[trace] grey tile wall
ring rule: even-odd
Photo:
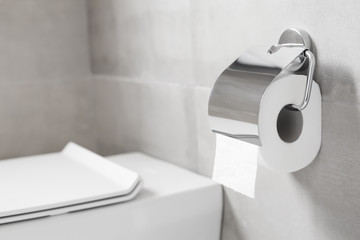
[[[99,151],[104,154],[132,151],[141,151],[199,172],[211,177],[215,146],[215,140],[207,121],[207,102],[210,90],[217,76],[248,47],[254,44],[270,45],[276,42],[282,31],[289,27],[299,27],[307,30],[313,38],[317,55],[316,79],[320,84],[323,95],[323,140],[320,154],[311,165],[295,174],[279,174],[259,168],[256,190],[256,199],[251,199],[225,188],[223,228],[222,240],[240,239],[249,240],[275,239],[280,240],[322,240],[359,239],[360,207],[360,163],[359,159],[360,119],[359,96],[360,68],[358,62],[360,55],[360,33],[358,29],[360,2],[335,0],[273,1],[204,0],[194,1],[156,0],[145,1],[133,0],[107,0],[101,1],[89,0],[91,56],[96,85],[97,129]]]
[[[192,124],[195,120],[195,112],[191,108],[195,98],[191,88],[170,84],[130,81],[120,78],[101,76],[96,76],[96,80],[97,142],[98,149],[101,154],[106,155],[122,152],[137,151],[141,151],[156,157],[164,159],[195,171],[197,170],[197,153],[196,126]]]
[[[47,0],[35,0],[23,1],[1,0],[0,5],[0,128],[0,159],[56,151],[60,150],[69,141],[74,141],[93,149],[95,148],[93,96],[92,78],[90,69],[86,4],[85,0],[76,1],[68,0],[61,1]]]

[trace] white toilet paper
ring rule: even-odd
[[[296,171],[310,164],[316,156],[320,148],[321,142],[321,96],[320,89],[317,83],[313,82],[310,100],[306,108],[300,112],[288,110],[281,111],[286,105],[293,104],[300,104],[304,96],[306,81],[306,76],[300,75],[289,75],[274,80],[266,90],[262,98],[259,110],[258,129],[261,146],[254,145],[224,136],[217,135],[217,144],[214,169],[213,174],[213,179],[218,182],[250,197],[254,198],[255,188],[256,171],[258,163],[259,164],[273,170],[283,172],[291,172]]]
[[[262,162],[267,167],[273,170],[283,172],[293,172],[305,167],[312,162],[318,153],[321,143],[321,96],[320,89],[317,83],[313,82],[310,100],[306,108],[296,114],[302,116],[302,125],[300,121],[295,122],[295,126],[291,126],[291,129],[285,129],[285,134],[280,137],[277,126],[279,114],[283,107],[289,104],[299,104],[303,101],[306,83],[306,76],[300,75],[291,75],[275,80],[265,91],[260,106],[258,127],[260,140],[262,145],[259,149]],[[296,140],[291,138],[298,135],[292,130],[299,130],[298,134],[300,134]],[[286,127],[288,123],[286,119],[279,128]],[[285,136],[285,140],[280,138]],[[286,142],[287,137],[290,141]]]
[[[254,199],[255,193],[255,186],[257,167],[258,146],[225,136],[216,133],[216,153],[213,174],[213,179],[221,184],[247,196]]]

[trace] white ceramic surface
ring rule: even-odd
[[[135,192],[134,189],[139,186],[140,178],[137,173],[117,165],[90,151],[74,143],[69,143],[62,152],[13,159],[1,160],[0,165],[0,224],[10,222],[12,217],[16,216],[16,220],[24,220],[30,218],[30,213],[37,213],[32,217],[41,217],[83,209],[86,203],[97,201],[97,204],[88,206],[89,207],[102,206],[98,201],[110,198],[116,198],[117,202],[121,202],[121,198]],[[73,209],[64,209],[71,205]],[[129,200],[128,196],[123,200]],[[54,209],[57,213],[53,212]]]
[[[122,239],[135,240],[219,240],[222,214],[222,191],[220,185],[209,179],[178,167],[155,159],[139,153],[126,154],[108,157],[115,163],[123,166],[140,174],[144,183],[144,187],[135,199],[127,202],[113,205],[40,219],[8,224],[0,225],[0,239],[8,239],[17,240],[21,239],[52,240],[76,240],[97,240],[101,239],[108,240]]]

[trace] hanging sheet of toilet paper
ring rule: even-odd
[[[293,172],[305,167],[315,158],[319,150],[321,143],[321,94],[318,84],[313,83],[311,98],[307,107],[301,111],[303,122],[300,135],[296,140],[288,142],[283,141],[279,136],[277,125],[279,113],[286,105],[293,103],[298,104],[302,102],[306,80],[306,76],[296,75],[292,75],[276,81],[268,87],[262,99],[262,103],[259,110],[259,119],[258,128],[262,146],[261,147],[232,138],[218,134],[216,133],[217,143],[214,168],[213,173],[213,179],[223,185],[252,198],[255,198],[255,187],[256,175],[258,163],[262,166],[280,172]],[[290,131],[285,134],[291,134]]]
[[[251,198],[255,198],[255,187],[257,168],[258,146],[225,136],[216,133],[216,151],[213,175],[213,179],[217,182],[223,185],[247,196]]]

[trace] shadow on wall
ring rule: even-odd
[[[237,194],[233,191],[224,187],[223,194],[223,224],[222,231],[221,235],[222,235],[221,239],[247,239],[245,233],[247,231],[245,231],[237,226],[239,223],[237,219],[237,214],[234,212],[241,211],[240,206],[237,206],[232,199],[231,195],[235,198]],[[251,198],[247,200],[251,201]]]
[[[356,82],[350,70],[338,63],[331,66],[319,67],[317,75],[321,86],[323,96],[322,129],[322,146],[319,154],[312,164],[304,169],[293,174],[294,179],[312,204],[313,221],[328,239],[357,239],[360,234],[360,230],[358,226],[360,219],[360,178],[360,163],[359,159],[360,153],[359,141],[360,137],[360,109],[358,105]]]
[[[88,18],[89,24],[88,23],[89,33],[89,41],[91,52],[91,65],[92,73],[101,74],[109,72],[112,73],[118,68],[119,62],[118,56],[119,50],[119,46],[118,27],[116,19],[116,6],[115,1],[105,1],[89,0],[87,3]]]

